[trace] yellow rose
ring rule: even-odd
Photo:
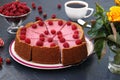
[[[109,12],[107,12],[108,20],[113,22],[116,21],[120,21],[120,7],[118,6],[113,6],[111,7]]]
[[[114,1],[116,5],[120,5],[120,0],[114,0]]]

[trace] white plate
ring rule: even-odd
[[[17,62],[25,66],[37,69],[43,69],[48,70],[57,69],[61,69],[69,67],[73,66],[72,65],[66,66],[61,65],[63,64],[43,64],[35,63],[31,61],[27,61],[23,59],[18,55],[17,54],[14,49],[14,47],[15,41],[14,41],[10,44],[9,48],[9,52],[11,57]],[[92,53],[93,51],[93,43],[91,41],[90,42],[88,38],[85,38],[87,43],[88,57],[92,54],[94,53]],[[86,57],[86,59],[87,59],[87,58]]]

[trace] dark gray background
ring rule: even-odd
[[[0,37],[2,37],[3,38],[5,42],[5,46],[2,48],[0,48],[0,56],[2,56],[4,60],[6,57],[10,57],[12,61],[12,64],[10,65],[6,65],[5,62],[3,63],[2,68],[0,71],[0,80],[120,80],[120,76],[118,75],[113,74],[110,72],[109,71],[107,67],[108,63],[108,55],[107,53],[99,63],[95,54],[90,57],[83,63],[77,66],[70,67],[65,69],[55,70],[41,70],[29,68],[22,65],[14,61],[10,56],[8,50],[10,44],[13,39],[14,41],[15,35],[7,34],[6,29],[7,29],[9,25],[6,22],[1,16],[0,18]],[[48,16],[47,18],[49,18],[51,14],[56,14],[58,18],[62,18],[66,20],[70,20],[69,19],[66,15],[64,9],[64,3],[69,0],[20,0],[27,2],[27,3],[31,8],[31,2],[33,1],[35,2],[37,6],[42,5],[43,7],[43,12],[46,12]],[[89,7],[91,7],[95,8],[95,2],[99,2],[106,10],[108,10],[110,6],[114,5],[113,0],[83,0],[89,3]],[[28,17],[23,24],[25,24],[31,21],[34,21],[34,18],[37,16],[42,16],[38,14],[37,9],[35,10],[33,10],[29,17]],[[13,0],[0,0],[0,6],[4,4],[5,3],[12,1]],[[63,7],[59,10],[57,9],[57,5],[59,2],[62,6]],[[84,20],[88,21],[92,19],[93,19],[92,15],[90,18]],[[89,31],[88,30],[86,27],[85,32]],[[87,37],[87,34],[86,35]],[[109,51],[108,52],[109,54]]]

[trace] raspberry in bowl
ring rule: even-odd
[[[17,29],[20,27],[23,27],[21,25],[23,22],[31,12],[31,10],[27,5],[25,2],[15,1],[13,2],[7,3],[2,6],[0,6],[0,15],[5,18],[5,20],[12,26],[8,27],[7,31],[12,34],[16,34]]]

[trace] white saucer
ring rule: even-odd
[[[9,52],[11,57],[17,62],[25,66],[37,69],[51,70],[56,69],[61,69],[69,67],[73,66],[72,65],[66,66],[61,65],[63,64],[43,64],[35,63],[31,61],[27,61],[23,59],[18,55],[17,54],[14,49],[14,47],[15,41],[14,41],[10,44],[9,48]],[[91,41],[90,42],[88,38],[85,38],[87,43],[88,57],[92,54],[94,53],[92,53],[93,51],[93,43]],[[87,58],[86,57],[86,59],[87,59]]]

